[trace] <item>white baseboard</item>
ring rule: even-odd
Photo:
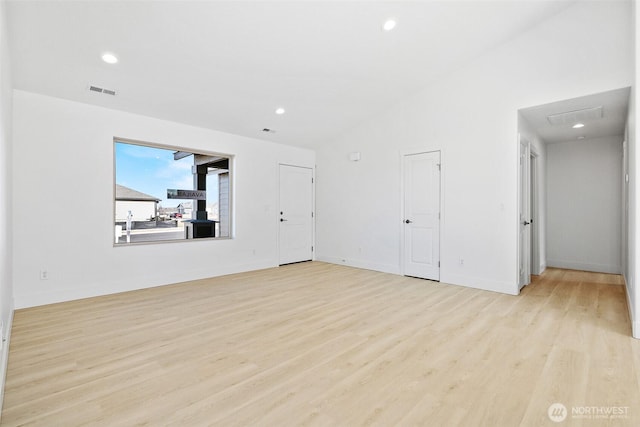
[[[640,340],[640,319],[636,319],[634,314],[634,307],[631,301],[631,297],[629,291],[628,283],[626,279],[625,275],[622,276],[625,282],[625,292],[630,321],[632,330],[632,337]]]
[[[8,321],[3,333],[5,335],[2,337],[2,349],[0,357],[0,370],[1,368],[0,377],[0,420],[1,420],[5,386],[8,362],[11,333],[14,313],[14,309],[12,307],[11,309]]]
[[[511,295],[519,295],[520,290],[517,283],[504,282],[460,275],[441,275],[441,283],[456,285],[461,286]]]
[[[441,283],[449,284],[477,289],[490,291],[512,295],[518,295],[519,291],[513,283],[495,281],[457,275],[441,275]],[[398,265],[380,264],[357,260],[342,258],[318,256],[316,260],[333,264],[365,269],[398,275],[402,274]]]
[[[333,264],[342,265],[358,268],[376,271],[393,274],[401,274],[400,269],[398,265],[375,263],[367,261],[343,258],[322,256],[317,256],[316,260]]]
[[[36,293],[14,295],[15,308],[20,309],[101,296],[174,284],[183,282],[264,269],[277,267],[273,260],[221,266],[212,269],[206,266],[199,270],[191,270],[187,273],[179,271],[173,275],[164,274],[156,277],[148,275],[141,277],[129,277],[125,279],[105,282],[97,282],[88,284],[80,288],[72,288],[72,289],[57,287],[53,280],[49,280],[49,287],[44,291]]]
[[[538,268],[537,272],[534,272],[533,268],[531,273],[531,275],[542,275],[546,269],[546,264],[542,264],[538,266]]]
[[[558,260],[554,260],[548,259],[547,262],[548,267],[561,268],[566,269],[586,271],[603,273],[616,274],[621,274],[621,267],[618,265],[601,264],[591,263],[584,263],[569,261]]]

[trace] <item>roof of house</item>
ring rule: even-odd
[[[153,201],[158,202],[162,200],[155,197],[132,189],[118,184],[116,184],[116,195],[115,199],[123,201]]]

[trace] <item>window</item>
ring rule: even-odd
[[[114,236],[116,246],[139,243],[160,242],[210,238],[231,238],[231,172],[232,156],[219,154],[190,151],[115,139],[114,144],[115,159]]]

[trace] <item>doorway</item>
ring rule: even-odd
[[[533,145],[526,139],[521,137],[520,142],[520,173],[519,232],[520,255],[519,268],[519,289],[531,283],[531,275],[537,275],[541,274],[540,259],[540,222],[540,216],[539,184],[540,178],[539,159],[540,155]]]
[[[519,244],[520,248],[519,253],[519,287],[520,289],[530,283],[531,263],[531,178],[531,154],[529,141],[521,137],[520,139],[519,174]]]
[[[519,153],[520,167],[518,173],[519,208],[518,281],[521,287],[528,282],[527,263],[531,274],[541,274],[547,266],[561,268],[617,274],[623,271],[627,256],[628,235],[625,229],[628,208],[624,201],[624,166],[620,160],[624,155],[625,125],[627,120],[630,88],[621,88],[518,110]],[[524,226],[527,219],[530,225]]]
[[[438,281],[440,280],[440,180],[441,158],[440,151],[407,154],[403,156],[403,186],[404,190],[403,199],[403,269],[404,275]]]
[[[540,247],[540,215],[539,186],[540,180],[539,157],[540,155],[532,145],[530,145],[529,180],[529,185],[530,203],[529,207],[530,215],[530,275],[537,275],[541,274],[540,257],[541,248]]]
[[[280,164],[279,169],[279,213],[278,217],[279,237],[279,265],[312,260],[313,256],[313,225],[314,221],[313,202],[313,172],[311,168]]]

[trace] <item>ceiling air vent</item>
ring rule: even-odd
[[[116,95],[116,91],[115,90],[107,89],[91,85],[89,87],[89,91],[98,92],[96,93],[101,93],[114,96]]]
[[[595,120],[603,118],[603,107],[601,106],[578,110],[555,114],[546,117],[551,125],[572,125],[576,123]]]

